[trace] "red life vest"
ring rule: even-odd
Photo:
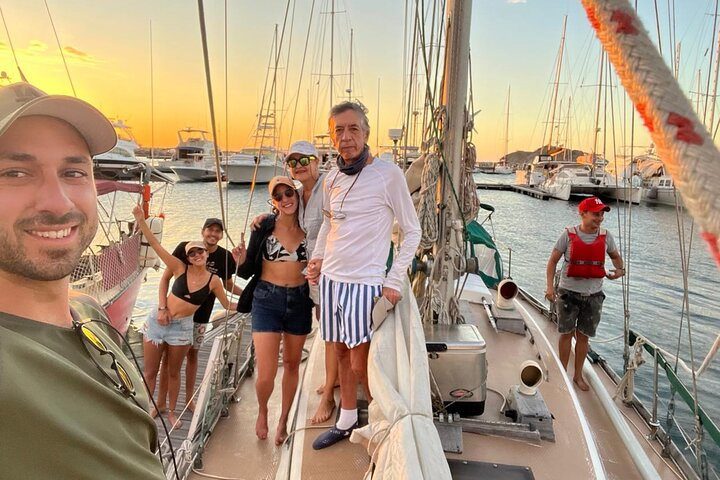
[[[585,243],[577,233],[576,228],[566,228],[569,238],[569,259],[567,273],[567,277],[594,278],[603,278],[606,274],[604,266],[606,251],[606,229],[600,229],[596,238],[592,243]]]

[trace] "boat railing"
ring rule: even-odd
[[[253,373],[254,361],[249,329],[249,314],[234,314],[226,318],[226,312],[217,312],[221,314],[210,320],[214,326],[206,335],[205,343],[211,345],[206,367],[201,381],[193,395],[196,405],[186,437],[179,437],[171,431],[169,442],[166,436],[160,445],[167,480],[175,479],[175,465],[180,478],[186,478],[192,469],[202,469],[202,457],[212,431],[221,417],[228,417],[228,408],[231,401],[238,401],[237,392],[243,379]]]
[[[108,245],[102,246],[98,253],[89,249],[82,255],[78,264],[70,277],[70,288],[96,298],[100,303],[105,304],[116,296],[118,291],[120,291],[133,282],[141,269],[139,256],[141,239],[139,233],[124,238],[118,242],[112,242]]]
[[[662,454],[675,458],[681,467],[685,466],[687,475],[693,474],[704,480],[712,478],[719,479],[718,472],[711,471],[707,459],[708,454],[715,456],[720,452],[720,428],[681,378],[673,365],[659,347],[645,337],[630,329],[629,336],[629,344],[635,347],[636,358],[640,356],[644,349],[652,358],[651,397],[649,410],[634,394],[633,390],[619,392],[629,400],[625,403],[635,407],[652,430],[651,435],[659,440],[664,447]],[[666,406],[665,425],[663,429],[658,411],[660,406],[659,401],[663,398],[670,398]],[[689,410],[681,414],[675,401],[677,396]],[[643,360],[637,360],[629,370],[631,375],[635,375],[634,369],[642,364]],[[681,450],[675,444],[681,440],[687,447]],[[700,372],[695,372],[696,381],[700,381]],[[693,418],[690,426],[684,418]],[[692,429],[692,433],[688,432],[688,427]],[[661,376],[663,370],[665,375]]]

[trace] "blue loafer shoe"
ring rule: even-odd
[[[351,433],[358,425],[357,421],[353,426],[346,430],[344,430],[333,427],[316,438],[312,445],[314,450],[318,450],[326,448],[350,436]]]

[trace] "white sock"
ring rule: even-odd
[[[358,418],[357,409],[348,410],[341,408],[339,418],[336,424],[336,428],[342,430],[346,430],[350,428],[357,422]]]

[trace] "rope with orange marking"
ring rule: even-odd
[[[627,92],[645,123],[657,148],[659,155],[678,188],[687,209],[698,224],[716,262],[720,267],[720,196],[716,193],[720,178],[720,153],[705,129],[645,30],[628,0],[581,0],[590,21],[615,68]]]

